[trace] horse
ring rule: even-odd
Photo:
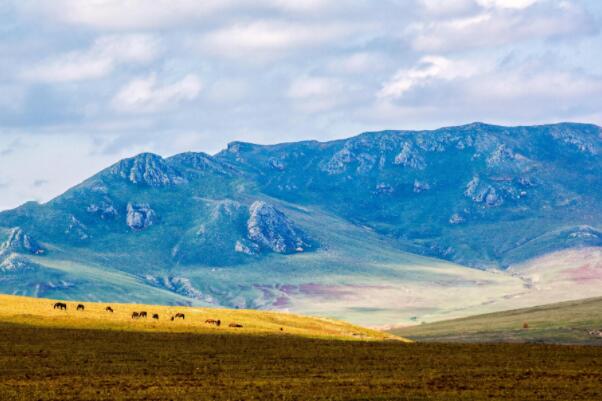
[[[217,320],[213,319],[208,319],[204,322],[207,324],[214,324],[219,327],[221,324],[221,322],[218,318]]]
[[[159,320],[159,315],[155,313],[155,314],[152,315],[152,318],[158,320]]]
[[[140,315],[139,314],[138,312],[133,312],[131,316],[132,319],[138,319]]]
[[[139,317],[141,318],[145,318],[147,317],[147,313],[146,311],[143,311],[139,312]]]
[[[108,312],[109,312],[113,313],[114,311],[111,306],[108,306],[104,309]]]
[[[78,304],[76,310],[79,311],[83,311],[85,310],[85,306],[82,304]]]
[[[243,326],[243,325],[236,323],[231,323],[230,322],[229,327],[236,328],[242,328]]]
[[[185,319],[185,315],[182,313],[176,313],[174,317],[174,319],[176,319],[180,318],[184,320]]]
[[[53,306],[54,309],[66,310],[67,309],[67,305],[64,303],[60,302],[56,302]]]

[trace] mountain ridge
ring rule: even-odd
[[[272,308],[276,307],[315,308],[312,298],[351,297],[354,291],[365,303],[373,290],[392,280],[396,286],[421,286],[440,279],[444,269],[432,273],[427,266],[439,264],[427,258],[444,259],[451,276],[465,277],[481,275],[458,265],[488,269],[506,267],[565,248],[602,246],[602,128],[591,124],[563,123],[551,125],[506,127],[473,122],[466,125],[419,131],[378,131],[326,142],[306,141],[266,145],[232,142],[219,153],[185,152],[166,157],[146,152],[117,162],[44,204],[28,203],[0,214],[0,243],[16,228],[47,250],[44,255],[31,255],[18,251],[5,252],[1,264],[31,268],[11,270],[0,275],[0,291],[28,295],[35,291],[42,295],[107,299],[112,293],[127,300],[127,289],[136,281],[132,298],[149,300],[135,291],[148,286],[162,290],[167,303],[170,291],[183,296],[175,302],[205,302],[234,307]],[[116,290],[96,289],[90,277],[102,277],[102,270],[112,274]],[[522,281],[487,276],[491,285],[519,289]],[[424,266],[408,277],[413,265]],[[382,309],[387,315],[400,304]],[[376,286],[363,286],[369,276]],[[440,281],[454,287],[450,277]],[[368,246],[358,247],[362,237]],[[355,314],[342,303],[336,305]]]

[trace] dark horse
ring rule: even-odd
[[[229,327],[236,328],[242,328],[243,326],[243,325],[236,323],[231,323],[230,322]]]
[[[85,309],[84,305],[82,304],[78,304],[76,310],[79,311],[84,311]]]
[[[145,318],[147,317],[147,313],[146,311],[143,311],[139,312],[139,317],[141,318]]]
[[[66,304],[61,302],[58,302],[53,305],[54,310],[55,309],[65,310],[67,309],[67,305]]]
[[[174,317],[174,319],[176,319],[180,318],[184,320],[185,319],[185,315],[182,313],[176,313]]]
[[[113,313],[114,311],[111,306],[108,306],[104,309],[108,312],[109,312]]]
[[[213,324],[219,327],[221,324],[221,320],[217,319],[218,320],[212,319],[208,319],[204,322],[207,324]]]
[[[152,315],[152,318],[158,320],[159,320],[159,315],[155,313],[155,314]]]
[[[131,319],[135,319],[139,318],[139,313],[137,312],[133,312],[131,316],[133,318]]]

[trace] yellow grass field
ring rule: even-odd
[[[128,304],[117,304],[65,301],[6,295],[0,295],[0,322],[21,324],[51,328],[66,328],[173,333],[224,334],[267,335],[291,335],[311,338],[380,341],[385,340],[411,341],[391,334],[356,326],[345,322],[328,319],[302,316],[287,313],[251,310],[234,310],[230,309]],[[131,319],[134,312],[147,311],[148,318]],[[67,310],[53,309],[54,302],[63,302],[67,304]],[[208,319],[218,319],[222,322],[219,327],[204,322]],[[185,319],[170,320],[177,313],[185,313]],[[240,328],[228,327],[231,322],[244,326]],[[81,303],[85,307],[84,311],[79,311],[75,308]],[[111,306],[114,312],[105,311],[106,306]],[[158,320],[151,318],[154,313],[160,315]]]

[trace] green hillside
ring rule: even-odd
[[[591,298],[585,300],[573,301],[535,307],[481,315],[391,330],[392,333],[419,341],[440,342],[531,342],[602,345],[602,298]]]

